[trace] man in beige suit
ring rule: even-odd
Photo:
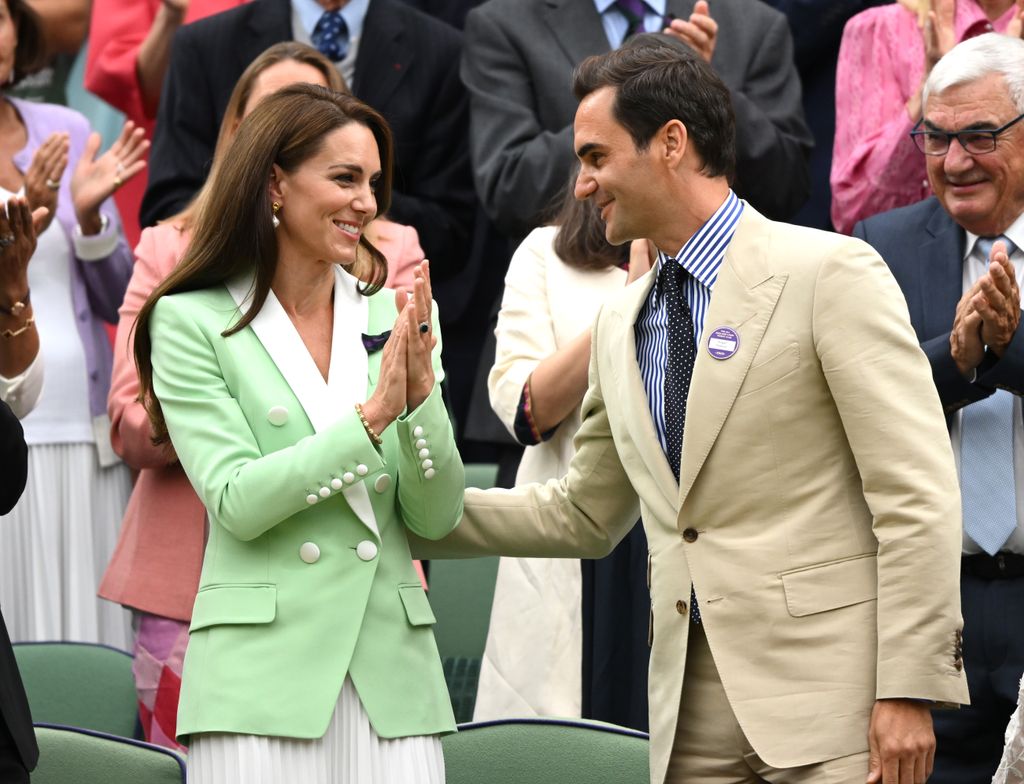
[[[699,783],[925,782],[935,748],[929,708],[968,701],[960,654],[959,570],[960,505],[950,444],[927,361],[918,347],[901,293],[880,257],[861,241],[767,220],[735,197],[729,187],[735,129],[728,91],[705,63],[645,35],[620,50],[585,61],[576,74],[575,148],[582,163],[576,196],[596,201],[613,244],[647,236],[661,250],[657,268],[606,304],[594,325],[589,383],[573,460],[565,479],[504,491],[467,491],[463,523],[443,544],[448,553],[600,557],[614,546],[641,512],[649,541],[653,645],[650,676],[651,782]]]

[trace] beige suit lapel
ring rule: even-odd
[[[647,299],[656,279],[656,271],[652,270],[625,289],[624,301],[617,310],[620,317],[621,333],[608,336],[620,346],[618,368],[614,375],[620,387],[626,410],[632,410],[634,415],[626,417],[626,426],[649,475],[653,478],[663,497],[668,509],[673,510],[667,519],[674,517],[678,499],[676,481],[665,455],[650,414],[650,406],[637,361],[635,334],[634,326],[640,311]]]
[[[784,287],[788,275],[771,272],[767,259],[771,228],[770,223],[747,204],[716,280],[705,321],[687,401],[687,412],[682,451],[678,503],[681,508],[734,403]],[[726,360],[716,360],[707,352],[707,342],[712,332],[722,326],[732,327],[739,335],[740,344],[735,354]]]

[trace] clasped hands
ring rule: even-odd
[[[398,313],[392,332],[382,351],[378,383],[372,395],[362,407],[363,413],[374,432],[379,434],[406,410],[413,411],[428,397],[434,387],[435,379],[432,361],[432,352],[438,340],[433,333],[431,289],[429,275],[429,262],[425,260],[414,269],[414,281],[412,293],[396,289],[395,302]]]
[[[988,272],[975,282],[958,303],[950,339],[951,354],[961,374],[969,379],[985,357],[986,348],[1000,358],[1012,340],[1020,321],[1020,294],[1014,269],[1009,259],[1004,241],[993,243]]]

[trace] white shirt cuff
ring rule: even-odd
[[[108,257],[116,248],[118,241],[118,233],[111,227],[111,223],[107,215],[103,214],[101,218],[101,231],[94,235],[86,236],[82,234],[80,225],[76,225],[72,233],[72,240],[76,257],[84,261],[97,261]]]
[[[42,357],[38,353],[30,365],[21,373],[14,377],[9,379],[0,375],[0,399],[7,403],[17,418],[21,419],[28,415],[36,405],[42,390],[44,374]]]

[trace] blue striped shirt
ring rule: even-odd
[[[665,429],[664,402],[664,380],[668,357],[668,332],[667,309],[659,284],[662,265],[666,263],[680,263],[689,274],[686,280],[685,293],[693,318],[695,341],[699,352],[706,314],[718,273],[745,204],[730,190],[726,200],[714,214],[685,244],[674,258],[659,251],[658,266],[659,275],[639,313],[635,326],[635,338],[638,363],[655,428],[664,451],[668,450]]]

